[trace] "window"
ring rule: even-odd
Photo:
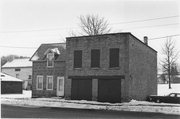
[[[53,62],[54,54],[55,53],[48,53],[47,56],[47,67],[53,67],[54,65],[54,60]]]
[[[20,68],[15,68],[15,71],[20,71]]]
[[[36,85],[37,90],[43,90],[43,76],[37,76],[37,80]]]
[[[29,74],[28,79],[32,79],[32,75],[30,75]]]
[[[75,50],[74,53],[74,68],[81,68],[82,66],[82,51],[80,50]]]
[[[47,76],[46,85],[46,89],[49,90],[53,90],[53,76]]]
[[[110,68],[119,67],[119,48],[112,48],[110,49],[109,60],[109,66]]]
[[[16,74],[16,78],[19,78],[19,74]]]
[[[94,50],[91,50],[91,67],[94,68],[99,68],[100,66],[100,50],[96,49],[92,49]]]

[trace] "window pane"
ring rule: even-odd
[[[43,89],[43,77],[39,76],[37,78],[37,89]]]
[[[54,54],[52,53],[48,53],[47,56],[47,66],[53,67],[51,66],[53,66],[53,62]]]
[[[53,89],[53,77],[47,77],[47,89]]]
[[[110,61],[109,66],[110,64],[110,68],[115,67],[119,67],[119,48],[112,48],[111,50],[110,48],[110,53],[109,57]]]
[[[15,71],[20,71],[20,68],[15,68]]]
[[[91,67],[100,67],[100,50],[96,49],[92,49],[94,50],[91,50]]]
[[[53,66],[53,61],[48,60],[48,66]]]
[[[75,51],[74,52],[74,68],[81,68],[82,66],[82,51],[81,50],[77,50]]]

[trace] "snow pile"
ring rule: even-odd
[[[41,107],[52,107],[67,108],[86,109],[108,110],[125,111],[129,111],[148,112],[155,112],[173,114],[180,114],[180,104],[176,104],[158,103],[153,103],[144,101],[140,101],[132,100],[131,102],[127,103],[113,103],[115,104],[109,103],[105,103],[93,101],[89,101],[81,100],[80,101],[76,100],[69,100],[49,98],[19,98],[15,99],[11,98],[2,98],[1,101],[2,104],[6,104],[22,106]]]
[[[171,84],[171,87],[173,88],[169,89],[169,84],[158,84],[158,95],[165,96],[163,95],[167,95],[171,93],[180,93],[180,84]]]
[[[23,90],[23,94],[1,94],[1,98],[31,98],[32,96],[32,91],[28,90],[27,92],[27,90]]]
[[[148,102],[146,101],[141,101],[131,100],[130,102],[122,103],[107,103],[109,102],[104,103],[95,101],[77,100],[67,100],[60,98],[56,97],[50,98],[31,98],[31,91],[23,91],[23,94],[5,94],[1,95],[1,103],[4,104],[17,105],[22,106],[41,107],[51,107],[68,108],[87,109],[97,109],[108,110],[125,111],[129,111],[148,112],[155,112],[171,114],[176,114],[180,115],[180,104],[159,103]],[[180,84],[172,84],[172,89],[168,89],[168,84],[159,84],[158,87],[158,95],[166,95],[173,92],[180,92]]]

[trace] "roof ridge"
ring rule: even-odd
[[[44,45],[57,44],[67,44],[65,43],[43,43],[40,45]]]

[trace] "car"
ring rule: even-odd
[[[166,103],[176,103],[180,104],[180,93],[170,93],[169,95],[165,96],[163,96],[151,95],[147,97],[147,101],[161,103],[161,102]]]

